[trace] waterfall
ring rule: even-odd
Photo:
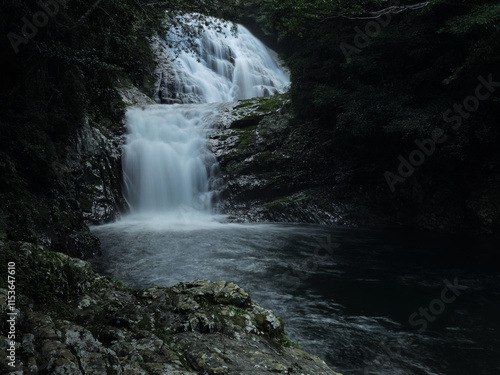
[[[166,214],[183,215],[187,212],[211,212],[215,198],[211,186],[218,168],[215,156],[209,152],[207,145],[207,131],[217,122],[219,103],[275,94],[284,91],[289,83],[288,75],[281,69],[270,51],[244,27],[238,26],[238,36],[231,35],[228,29],[221,33],[206,29],[198,41],[199,59],[187,53],[182,53],[167,72],[163,72],[156,99],[169,105],[163,104],[131,108],[127,111],[126,120],[128,131],[126,143],[123,149],[124,195],[133,214]]]
[[[206,28],[198,42],[198,57],[183,51],[174,62],[172,67],[162,78],[160,91],[157,95],[163,103],[171,104],[178,103],[204,103],[232,101],[271,95],[284,92],[289,83],[289,75],[278,65],[276,53],[268,48],[248,31],[245,27],[238,25],[238,35],[232,35],[230,29],[226,27],[221,33]],[[176,39],[172,34],[169,39]]]
[[[204,134],[204,127],[214,122],[217,114],[215,105],[177,105],[173,106],[159,105],[132,109],[127,112],[126,120],[129,132],[126,144],[123,149],[124,185],[124,194],[133,212],[142,213],[167,212],[180,209],[195,209],[201,211],[209,211],[211,207],[211,196],[209,190],[209,178],[216,166],[215,156],[208,151]]]

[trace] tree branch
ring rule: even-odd
[[[326,16],[322,21],[322,22],[329,19],[340,18],[344,18],[352,20],[363,20],[376,19],[381,17],[385,15],[394,14],[398,14],[408,10],[417,10],[426,7],[429,3],[428,1],[420,3],[411,5],[393,6],[377,11],[369,12],[370,16],[351,16],[344,14],[331,14]]]

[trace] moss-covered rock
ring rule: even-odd
[[[219,127],[213,130],[209,144],[220,165],[219,201],[218,208],[221,213],[229,215],[229,220],[243,222],[294,222],[327,224],[381,228],[415,228],[446,232],[497,233],[500,226],[498,203],[498,163],[493,160],[479,169],[471,165],[475,172],[465,169],[459,173],[451,172],[456,166],[446,164],[434,165],[432,159],[410,178],[405,179],[394,194],[388,186],[383,174],[392,167],[381,160],[387,155],[380,153],[380,157],[367,160],[362,152],[356,155],[344,149],[350,146],[345,140],[339,153],[339,140],[335,131],[324,126],[321,122],[298,120],[290,109],[287,95],[245,100],[229,106],[226,110],[228,114]],[[465,176],[472,173],[482,178],[469,180]]]
[[[357,222],[349,215],[350,207],[342,203],[335,203],[329,190],[331,185],[331,176],[320,169],[328,169],[328,161],[323,158],[316,159],[320,154],[314,144],[317,135],[314,128],[294,127],[292,114],[290,113],[288,95],[277,96],[240,101],[230,109],[229,124],[223,123],[219,128],[214,130],[210,144],[219,161],[223,182],[219,209],[224,213],[232,215],[234,221],[297,222],[331,224],[352,224]]]
[[[251,301],[250,296],[236,284],[224,282],[197,281],[181,283],[169,288],[154,287],[134,290],[113,279],[95,274],[88,263],[26,243],[2,243],[1,263],[15,262],[17,286],[16,367],[12,368],[6,361],[0,361],[1,373],[9,373],[92,374],[232,374],[300,373],[312,375],[335,374],[323,361],[294,347],[284,334],[283,322],[270,311]],[[0,286],[0,319],[5,320],[8,308],[6,283]],[[5,346],[7,331],[0,332],[0,345]]]

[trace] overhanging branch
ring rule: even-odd
[[[322,21],[335,18],[344,18],[354,20],[363,20],[376,19],[386,15],[398,14],[410,10],[417,10],[426,7],[429,3],[428,1],[420,3],[411,5],[391,6],[378,11],[369,12],[370,16],[351,16],[344,14],[331,14],[326,16]]]

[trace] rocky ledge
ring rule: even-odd
[[[218,211],[228,216],[228,220],[239,222],[289,222],[312,223],[328,225],[365,226],[375,226],[371,223],[384,220],[372,213],[361,203],[346,199],[344,194],[335,194],[335,189],[345,177],[343,170],[334,175],[333,170],[342,169],[326,156],[324,136],[312,127],[292,125],[293,118],[288,94],[267,97],[245,100],[235,103],[225,103],[221,108],[222,115],[220,123],[210,131],[209,148],[217,158],[220,168],[220,173],[216,189],[219,193]]]
[[[221,171],[215,187],[219,194],[218,212],[228,215],[228,220],[242,222],[294,222],[378,228],[405,228],[457,233],[484,234],[498,233],[500,223],[500,176],[492,172],[477,172],[489,176],[486,182],[479,176],[474,184],[464,184],[462,171],[454,171],[436,165],[423,170],[418,179],[410,179],[393,193],[383,177],[398,152],[389,136],[372,141],[381,144],[387,140],[389,153],[381,152],[373,158],[367,157],[375,148],[365,153],[355,144],[355,139],[344,139],[336,130],[316,121],[306,122],[295,117],[288,94],[224,104],[222,121],[210,132],[209,148],[216,155]]]
[[[15,307],[7,300],[8,292],[5,282],[0,290],[0,312],[2,324],[0,335],[0,346],[4,353],[0,359],[1,372],[16,374],[201,374],[265,374],[270,373],[319,375],[323,374],[340,375],[333,371],[320,359],[301,350],[285,337],[283,323],[280,318],[251,300],[250,296],[236,284],[224,282],[198,281],[183,283],[168,288],[130,289],[119,281],[96,274],[89,263],[27,243],[0,243],[2,263],[16,262],[16,296]],[[15,367],[10,366],[8,356],[12,346],[8,336],[9,326],[7,312],[16,312]]]

